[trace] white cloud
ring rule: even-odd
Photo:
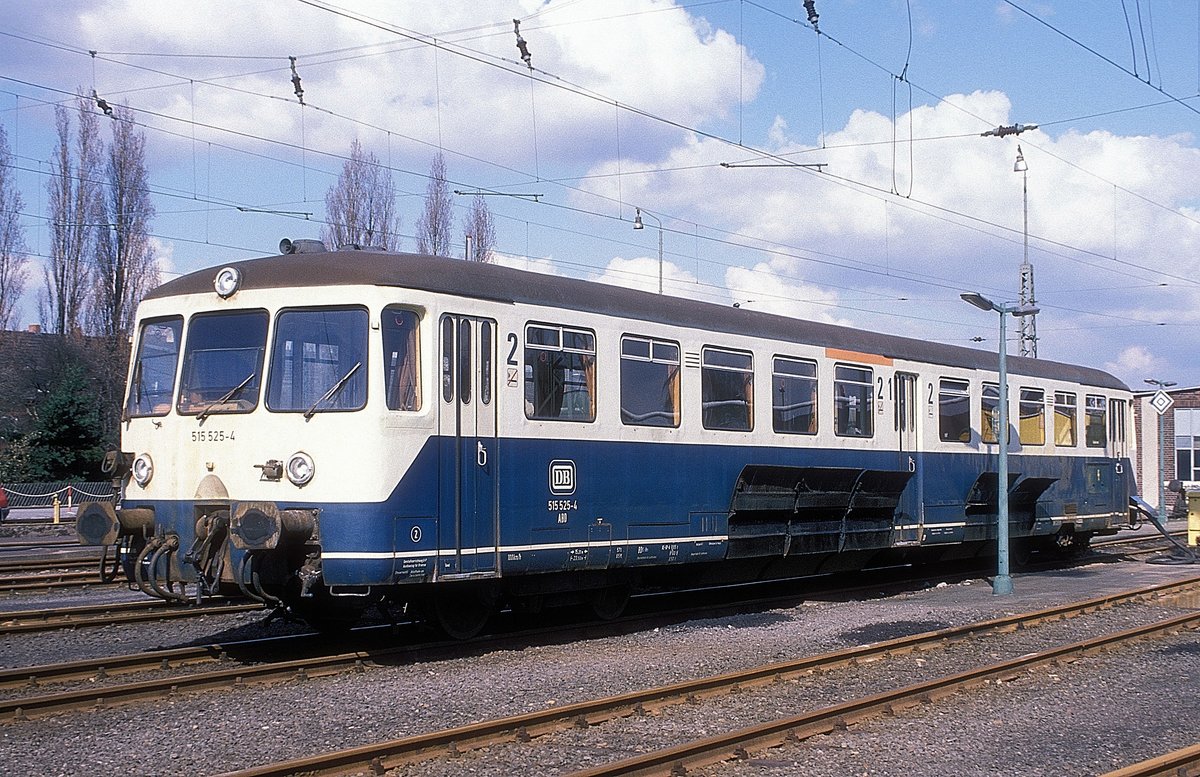
[[[1141,345],[1135,345],[1124,348],[1113,361],[1106,362],[1104,366],[1105,370],[1120,377],[1135,390],[1143,388],[1143,379],[1157,376],[1166,372],[1169,368],[1165,360],[1155,355],[1148,347]]]
[[[628,259],[616,257],[610,261],[601,274],[592,276],[592,280],[611,285],[657,293],[659,288],[660,263],[657,258],[647,257],[637,257]],[[670,261],[664,261],[661,265],[663,293],[668,295],[695,298],[709,298],[715,296],[722,302],[726,298],[723,290],[710,287],[702,288],[696,276],[682,269]]]
[[[837,316],[838,296],[836,292],[800,281],[796,274],[798,270],[796,261],[785,257],[772,257],[770,261],[759,263],[752,268],[732,267],[726,271],[725,280],[735,300],[740,306],[795,318],[838,324],[849,324],[847,320]]]
[[[246,3],[221,8],[174,0],[146,4],[137,0],[111,0],[64,13],[53,21],[60,37],[103,42],[107,50],[183,54],[271,57],[265,60],[127,58],[131,62],[186,76],[189,86],[129,93],[133,107],[218,126],[343,154],[356,134],[371,149],[391,144],[396,152],[425,160],[437,146],[495,159],[497,147],[506,149],[502,163],[530,170],[566,160],[589,165],[589,153],[615,153],[616,112],[612,101],[640,108],[684,125],[701,125],[731,114],[741,101],[755,98],[766,70],[729,34],[667,0],[612,0],[601,5],[502,0],[482,7],[469,0],[405,4],[370,0],[338,5],[363,21],[296,4]],[[682,130],[621,113],[624,154],[658,154],[678,138]],[[101,92],[140,83],[162,85],[171,79],[103,61],[97,63],[96,86]],[[513,18],[525,19],[520,30],[532,54],[533,73],[520,64],[512,23]],[[294,56],[309,110],[302,110],[293,91],[288,56]],[[197,136],[231,143],[232,137],[200,128]],[[184,124],[163,123],[186,134]],[[338,118],[351,115],[360,125]]]
[[[176,268],[174,252],[175,244],[171,241],[151,236],[149,240],[151,253],[155,258],[160,275],[161,282],[168,282],[182,273]]]
[[[536,258],[505,254],[493,251],[493,260],[495,264],[516,269],[551,275],[561,275],[552,258]]]
[[[1001,92],[975,92],[914,109],[911,119],[913,137],[938,139],[893,143],[893,125],[900,139],[908,137],[910,116],[892,118],[864,110],[854,111],[843,127],[827,134],[825,150],[788,136],[787,124],[777,119],[771,129],[772,152],[799,162],[827,162],[826,174],[797,169],[725,168],[716,163],[749,159],[746,152],[707,138],[688,138],[658,161],[667,172],[621,178],[622,201],[656,208],[669,228],[679,229],[691,219],[727,233],[720,236],[726,283],[809,302],[784,305],[790,315],[837,320],[934,339],[965,342],[980,329],[958,297],[960,291],[977,290],[1001,300],[1016,298],[1022,250],[1022,177],[1012,171],[1018,141],[1028,162],[1030,252],[1041,305],[1039,356],[1095,366],[1142,340],[1152,322],[1200,320],[1200,288],[1191,280],[1200,276],[1200,224],[1195,215],[1200,155],[1190,136],[1124,137],[1105,132],[1067,133],[1056,138],[1040,130],[1005,139],[978,136],[985,128],[1012,123],[1010,99]],[[846,297],[895,299],[886,317],[858,311],[859,303],[836,308]],[[595,178],[587,186],[607,198],[619,196],[615,178]],[[615,173],[618,165],[613,160],[594,167],[593,174]],[[581,194],[580,205],[593,201]]]

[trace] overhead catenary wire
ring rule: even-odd
[[[1164,95],[1172,102],[1196,114],[1200,114],[1200,109],[1192,105],[1185,100],[1166,91],[1161,85],[1161,77],[1159,86],[1154,85],[1148,75],[1146,79],[1141,78],[1136,72],[1122,65],[1042,18],[1011,0],[1001,0],[1005,3],[1060,36],[1126,74]]]
[[[536,175],[536,170],[535,173]]]

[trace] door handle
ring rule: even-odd
[[[478,466],[485,467],[487,463],[487,452],[482,442],[477,440],[477,460]]]

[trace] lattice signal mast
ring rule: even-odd
[[[1024,239],[1023,260],[1020,269],[1020,291],[1019,302],[1022,307],[1036,307],[1033,267],[1029,260],[1028,194],[1027,187],[1027,174],[1028,166],[1025,160],[1020,146],[1018,146],[1016,159],[1013,170],[1022,174],[1023,180],[1023,235]],[[1029,315],[1019,318],[1019,333],[1020,355],[1037,358],[1037,340],[1036,315]]]

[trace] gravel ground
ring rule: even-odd
[[[623,636],[515,650],[496,650],[468,658],[375,668],[364,673],[182,696],[170,701],[0,725],[0,775],[71,775],[108,772],[164,775],[213,773],[577,701],[1035,608],[1190,575],[1188,568],[1098,563],[1059,572],[1018,576],[1012,597],[993,597],[983,581],[850,602],[814,599],[794,608],[705,620]],[[1090,774],[1200,739],[1200,717],[1189,705],[1195,687],[1188,670],[1198,646],[1190,635],[1036,674],[1031,680],[970,692],[898,718],[871,723],[711,772],[745,774]],[[554,774],[623,756],[633,750],[811,708],[888,686],[908,684],[962,662],[971,665],[1033,650],[1048,638],[1077,639],[1084,633],[1166,617],[1167,607],[1128,607],[996,639],[813,677],[700,705],[681,705],[654,719],[629,719],[512,748],[501,747],[396,774]],[[256,633],[261,615],[244,615],[0,639],[0,658],[7,667],[131,651],[145,647],[217,641]],[[4,610],[40,606],[22,597],[1,602]],[[1173,733],[1172,745],[1153,734]]]
[[[1160,706],[1156,689],[1144,688],[1146,664],[1161,650],[1149,642],[1119,666],[1124,676],[1109,684],[1107,659],[1090,659],[1076,666],[1040,670],[1015,682],[963,694],[917,715],[905,715],[876,735],[869,724],[839,737],[821,737],[822,762],[808,756],[808,749],[793,747],[770,753],[752,763],[708,770],[708,774],[802,773],[806,775],[1097,774],[1124,762],[1139,737],[1123,730],[1122,749],[1112,750],[1113,709],[1127,715],[1129,700],[1148,705],[1147,712]],[[455,759],[394,770],[392,776],[543,774],[563,773],[775,719],[785,717],[1052,647],[1158,620],[1178,612],[1173,608],[1131,606],[1022,632],[979,639],[945,649],[815,675],[699,703],[673,706],[654,716],[628,718],[608,724],[550,735],[532,745],[500,745]],[[1186,693],[1178,690],[1181,679],[1188,679],[1186,652],[1200,647],[1190,635],[1163,652],[1174,657],[1161,679],[1173,678],[1177,698],[1190,702],[1195,684],[1188,680]],[[1015,698],[1007,692],[1011,687],[1025,691],[1021,736],[998,740],[998,727],[1014,715]],[[1160,744],[1138,751],[1142,758],[1174,747]],[[1097,758],[1091,746],[1107,746],[1117,757]],[[1022,742],[1024,759],[1013,758],[1007,743]],[[1193,719],[1197,704],[1187,704],[1177,711]],[[892,760],[882,763],[876,753],[894,753]],[[859,761],[845,758],[842,749],[851,749]],[[977,740],[994,746],[981,749],[972,744]],[[952,711],[961,702],[969,711]],[[1200,734],[1200,723],[1194,723],[1193,734]],[[855,628],[844,641],[854,642]],[[896,749],[897,737],[907,745]],[[1130,671],[1135,661],[1142,671]]]

